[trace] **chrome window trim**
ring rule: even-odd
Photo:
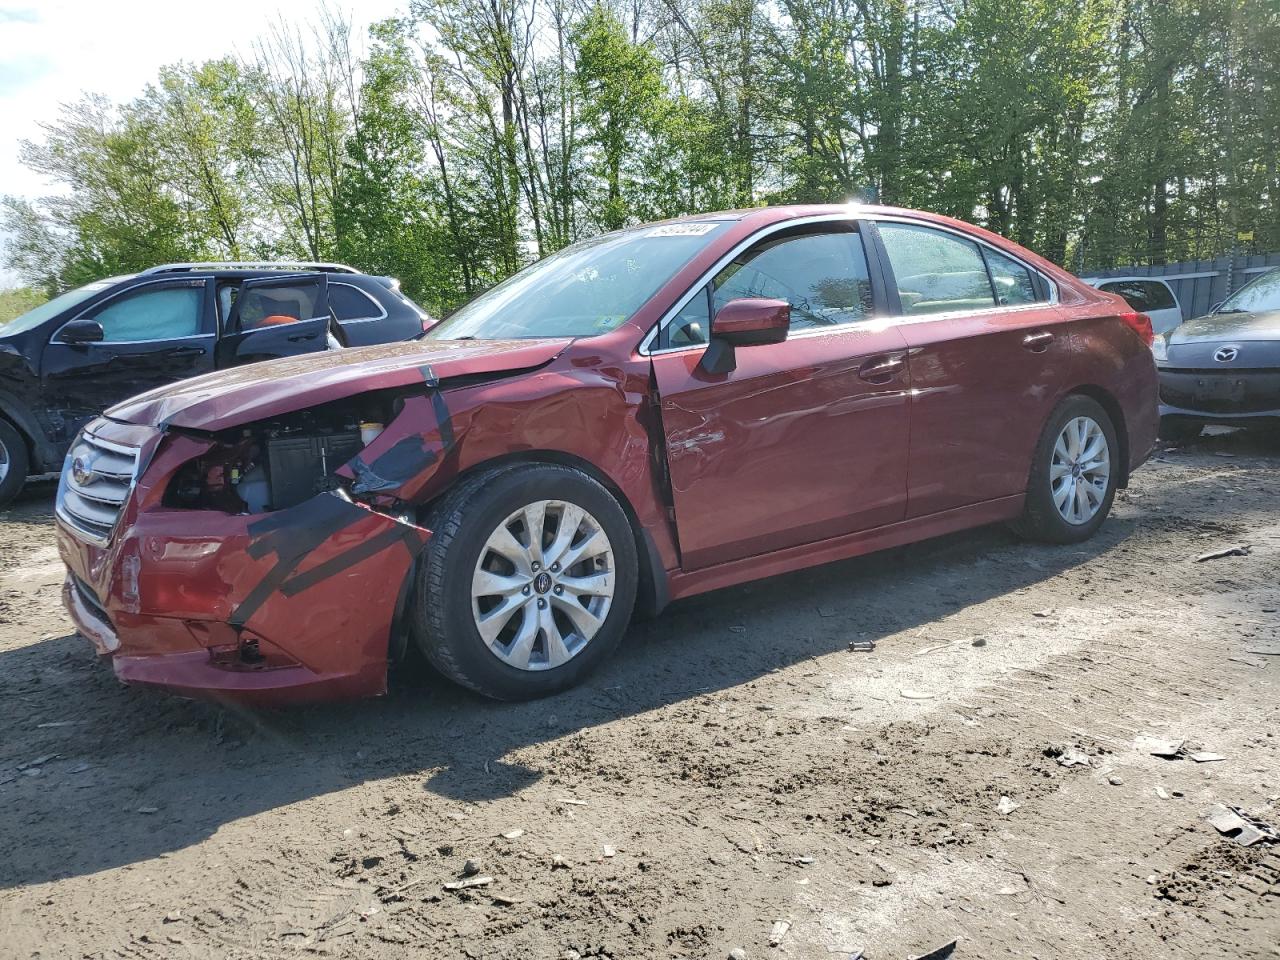
[[[863,326],[896,326],[978,314],[1019,312],[1057,304],[1059,300],[1058,286],[1055,281],[1020,258],[982,239],[951,227],[901,215],[868,215],[856,212],[837,214],[823,214],[797,218],[773,224],[749,236],[718,260],[659,319],[639,343],[638,352],[643,357],[694,350],[705,350],[706,343],[654,349],[653,344],[659,334],[708,282],[744,250],[770,235],[795,226],[826,223],[891,222],[941,231],[985,247],[1014,261],[1034,275],[1043,279],[1049,292],[1049,299],[1028,304],[997,305],[981,310],[959,310],[917,315],[883,315],[789,333],[787,339],[834,332],[844,332]]]
[[[1059,286],[1053,279],[1015,255],[984,239],[949,226],[900,215],[887,214],[871,216],[866,218],[876,223],[897,223],[947,233],[995,252],[1017,263],[1034,276],[1041,278],[1045,283],[1049,293],[1049,300],[1037,301],[1033,304],[1021,304],[1004,306],[994,305],[994,309],[1002,310],[1022,308],[1031,306],[1056,305],[1059,301]],[[966,314],[985,311],[962,310],[928,315],[931,316],[942,316],[950,314]]]
[[[170,276],[163,276],[150,280],[144,280],[130,285],[109,295],[104,299],[82,310],[59,326],[52,334],[47,345],[69,345],[56,339],[58,335],[67,325],[85,318],[86,314],[96,311],[118,299],[149,286],[170,286],[176,288],[190,288],[203,287],[207,290],[208,278],[185,278]],[[127,344],[154,343],[160,340],[170,341],[214,337],[212,332],[178,337],[157,338],[150,340],[116,341],[103,340],[93,342],[103,344]]]
[[[353,284],[339,281],[329,281],[329,288],[339,286],[346,287],[359,293],[372,303],[380,312],[378,316],[358,317],[345,320],[338,319],[338,323],[342,325],[376,322],[384,319],[388,316],[388,312],[383,304],[365,290]],[[332,311],[332,302],[329,307]]]

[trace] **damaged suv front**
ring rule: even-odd
[[[432,534],[417,523],[412,498],[449,451],[454,437],[440,379],[473,382],[545,364],[566,342],[526,341],[507,344],[409,344],[345,352],[341,359],[284,360],[193,380],[134,398],[87,425],[68,454],[57,496],[58,544],[68,570],[63,599],[79,631],[110,659],[120,680],[218,699],[275,703],[375,695],[385,690],[389,650],[394,655],[415,559]]]

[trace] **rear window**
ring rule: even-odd
[[[334,314],[339,321],[348,321],[380,318],[385,312],[371,296],[352,285],[330,281],[329,286],[329,302]]]
[[[1100,286],[1103,291],[1118,294],[1135,310],[1142,312],[1165,309],[1176,308],[1177,304],[1169,288],[1163,283],[1155,281],[1128,280],[1105,283]]]

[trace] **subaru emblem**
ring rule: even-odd
[[[91,483],[95,476],[92,460],[82,455],[74,458],[71,465],[71,475],[76,484],[80,486],[85,486]]]

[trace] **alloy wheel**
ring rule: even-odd
[[[1054,445],[1049,474],[1053,502],[1062,518],[1073,525],[1082,525],[1089,522],[1100,510],[1106,498],[1111,470],[1109,442],[1101,426],[1090,416],[1077,416],[1065,424]]]
[[[11,468],[11,460],[9,451],[3,440],[0,440],[0,485],[6,480]]]
[[[490,651],[506,664],[521,670],[546,670],[560,666],[581,652],[601,628],[608,615],[615,591],[615,565],[612,545],[600,522],[583,508],[566,500],[539,500],[514,511],[496,527],[481,550],[472,581],[472,613],[477,630]]]

